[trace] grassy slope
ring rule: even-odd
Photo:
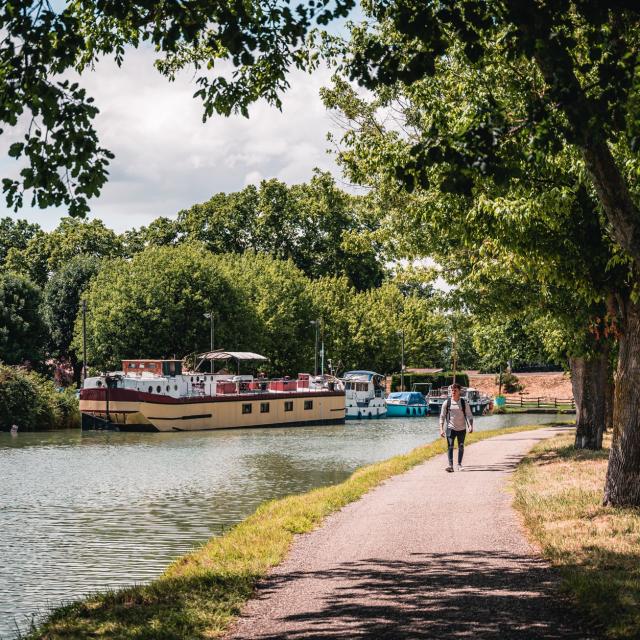
[[[514,477],[515,501],[533,538],[541,547],[544,554],[562,573],[564,587],[588,617],[610,638],[640,638],[640,510],[609,508],[601,505],[608,454],[608,442],[601,452],[574,450],[572,437],[562,436],[540,443],[521,464]]]
[[[81,601],[54,610],[40,627],[29,634],[29,638],[64,638],[173,639],[212,638],[221,636],[253,592],[255,583],[284,558],[295,534],[308,532],[317,527],[327,515],[358,499],[368,491],[385,480],[445,451],[444,442],[439,440],[400,456],[359,469],[343,483],[303,494],[265,503],[253,514],[222,537],[214,538],[197,550],[175,561],[161,577],[149,584],[91,596]],[[497,435],[533,429],[532,425],[474,433],[466,441],[470,443]]]

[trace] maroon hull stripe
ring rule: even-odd
[[[247,402],[252,401],[301,398],[308,399],[318,397],[334,397],[345,396],[344,392],[338,391],[264,393],[256,394],[235,394],[211,396],[205,396],[182,398],[176,398],[134,390],[117,388],[109,390],[109,401],[142,402],[153,404],[171,404],[175,405],[226,402],[236,402],[241,400]],[[102,388],[81,389],[80,400],[106,401],[106,390]]]

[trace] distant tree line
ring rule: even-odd
[[[281,374],[311,370],[314,362],[315,320],[321,320],[319,340],[325,344],[326,359],[338,370],[365,367],[384,372],[399,371],[403,331],[406,366],[451,367],[452,338],[455,334],[458,368],[497,367],[502,357],[530,362],[540,355],[526,331],[510,330],[509,341],[523,346],[505,349],[502,334],[491,336],[481,320],[468,314],[461,303],[434,287],[437,271],[429,267],[395,265],[386,259],[390,250],[377,221],[382,217],[368,196],[352,196],[338,189],[330,175],[318,172],[307,184],[288,186],[273,179],[231,194],[217,194],[208,201],[180,212],[174,220],[159,217],[146,227],[118,234],[100,222],[66,218],[50,233],[22,220],[0,219],[0,314],[0,362],[50,371],[55,364],[69,368],[76,383],[80,380],[82,345],[80,306],[86,300],[89,364],[97,370],[117,368],[122,357],[179,357],[209,348],[210,321],[204,314],[214,312],[215,347],[255,350],[269,356],[268,373]]]

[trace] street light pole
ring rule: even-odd
[[[214,350],[214,313],[212,309],[210,312],[204,314],[204,317],[210,319],[210,351],[213,352]],[[212,358],[210,361],[210,372],[214,374],[214,362]]]
[[[315,327],[315,337],[314,358],[314,377],[316,377],[318,372],[318,340],[319,320],[311,320],[310,324]]]
[[[83,343],[83,354],[82,377],[82,387],[87,376],[87,360],[86,337],[86,318],[87,304],[86,300],[82,300],[82,321]]]
[[[322,322],[322,318],[318,321],[320,322],[321,342],[321,349],[320,353],[321,357],[321,376],[324,377],[324,365],[325,355],[324,334]]]
[[[405,336],[404,329],[402,329],[397,333],[401,338],[401,390],[404,391],[404,373],[405,367],[404,362],[405,340]]]

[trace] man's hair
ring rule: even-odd
[[[454,383],[451,385],[452,391],[456,389],[461,390],[461,385],[457,383]]]

